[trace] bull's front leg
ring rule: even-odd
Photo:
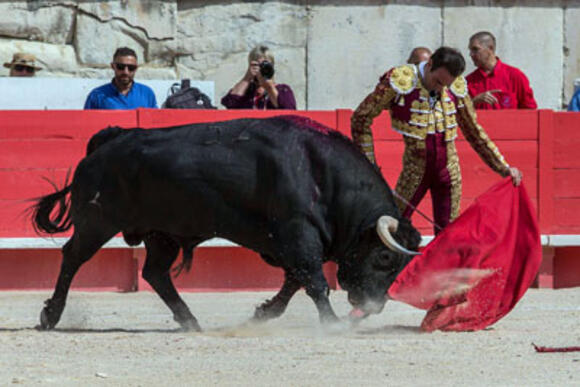
[[[329,287],[322,269],[322,261],[319,259],[313,259],[310,263],[301,265],[296,271],[295,275],[302,282],[307,294],[314,302],[319,313],[320,321],[323,323],[333,323],[339,320],[332,308],[328,297],[329,295]]]
[[[272,254],[278,264],[284,268],[287,280],[291,278],[291,282],[286,281],[279,294],[285,291],[286,285],[294,294],[297,286],[304,287],[307,294],[314,302],[317,308],[321,322],[326,323],[339,321],[329,302],[329,287],[322,269],[322,259],[324,251],[324,245],[321,239],[319,231],[304,215],[298,214],[295,218],[286,220],[280,228],[272,231],[277,250]],[[274,305],[278,307],[282,305],[274,301]],[[274,306],[267,305],[266,310],[273,308]]]
[[[301,287],[301,283],[294,278],[294,276],[287,271],[285,271],[285,280],[283,285],[279,292],[271,299],[268,300],[256,308],[253,319],[253,321],[264,321],[281,316],[285,311],[290,300],[293,296]]]
[[[291,254],[288,258],[289,264],[286,269],[305,289],[306,293],[314,302],[317,308],[321,322],[325,323],[336,322],[338,319],[329,302],[329,287],[323,272],[323,244],[321,240],[317,229],[308,223],[294,223],[295,228],[287,230],[286,236],[294,239],[282,245],[287,246],[291,246],[287,252]]]

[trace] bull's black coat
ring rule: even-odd
[[[199,329],[198,323],[177,293],[170,278],[170,268],[182,247],[185,266],[189,268],[194,246],[215,236],[225,238],[256,251],[270,264],[285,269],[285,283],[277,295],[257,308],[255,318],[268,318],[280,315],[295,292],[303,286],[316,304],[322,319],[336,319],[328,300],[328,287],[322,271],[322,262],[329,260],[337,262],[339,284],[348,291],[351,302],[359,306],[370,300],[383,305],[385,291],[409,258],[386,248],[380,241],[375,231],[376,219],[385,214],[401,219],[389,187],[378,171],[353,145],[349,139],[310,120],[297,117],[276,117],[265,119],[245,119],[150,130],[109,128],[94,135],[87,146],[87,156],[78,164],[72,183],[60,191],[40,199],[35,208],[35,225],[39,230],[50,233],[63,231],[74,224],[74,233],[63,249],[63,266],[54,293],[41,314],[41,327],[50,329],[59,321],[72,278],[82,263],[86,261],[107,241],[121,230],[129,245],[145,241],[147,255],[143,275],[174,313],[174,318],[185,328]],[[416,250],[420,234],[405,220],[401,220],[396,237],[403,246]],[[62,212],[52,221],[49,215],[58,202]],[[70,210],[64,203],[70,190]]]

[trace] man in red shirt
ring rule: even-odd
[[[477,69],[467,76],[468,87],[469,93],[476,108],[481,109],[536,109],[537,105],[528,79],[522,71],[504,63],[495,55],[496,39],[490,32],[484,31],[474,34],[469,41],[469,49],[472,60]]]

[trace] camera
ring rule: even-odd
[[[273,77],[274,73],[274,67],[272,63],[268,61],[264,61],[260,63],[260,72],[262,76],[266,79],[270,79]]]

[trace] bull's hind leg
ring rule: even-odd
[[[57,283],[53,294],[51,298],[45,301],[45,306],[41,312],[39,329],[52,329],[59,321],[65,306],[67,297],[73,278],[83,263],[87,261],[111,238],[119,231],[99,224],[100,227],[89,230],[75,227],[75,231],[73,235],[65,245],[62,250],[63,254],[63,258]]]
[[[145,242],[147,253],[142,275],[145,280],[149,283],[173,313],[174,318],[181,326],[184,330],[190,330],[201,331],[199,324],[177,292],[170,276],[170,270],[179,253],[180,245],[166,234],[155,232],[148,234],[145,238]]]
[[[264,321],[269,319],[276,318],[283,314],[290,300],[293,296],[301,287],[301,283],[294,278],[287,270],[285,273],[285,280],[283,285],[279,292],[271,299],[266,301],[256,308],[253,319],[255,321]]]

